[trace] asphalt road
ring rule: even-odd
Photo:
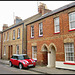
[[[42,74],[37,72],[31,71],[28,70],[30,69],[21,69],[21,70],[17,67],[13,67],[15,66],[11,67],[9,65],[1,64],[0,65],[0,74]]]

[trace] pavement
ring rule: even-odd
[[[40,66],[36,65],[35,68],[29,68],[28,70],[37,72],[45,74],[75,74],[75,71],[71,70],[60,69],[56,68],[50,68],[46,66]],[[9,60],[4,60],[0,59],[0,63],[3,64],[9,65]]]

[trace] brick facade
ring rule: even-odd
[[[75,34],[75,31],[69,31],[69,13],[74,11],[75,13],[75,7],[74,7],[67,9],[58,13],[54,14],[50,16],[35,22],[28,25],[27,26],[27,53],[32,59],[32,49],[33,43],[35,43],[37,44],[33,46],[37,46],[37,64],[42,64],[46,61],[43,60],[45,60],[44,56],[44,52],[42,50],[43,43],[44,44],[48,45],[46,47],[48,46],[47,52],[51,51],[50,50],[50,44],[53,43],[55,45],[56,49],[55,48],[56,52],[56,61],[65,61],[65,54],[64,47],[64,43],[72,43],[73,41],[74,45],[74,51],[75,49],[75,41],[74,43],[75,39],[75,36],[74,38]],[[55,33],[54,30],[54,18],[57,18],[55,17],[59,17],[60,32],[61,33]],[[43,35],[41,38],[39,35],[39,23],[42,22],[43,24]],[[31,38],[31,26],[34,25],[34,38]]]

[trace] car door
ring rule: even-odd
[[[18,66],[17,65],[18,59],[18,56],[14,56],[14,63],[13,61],[14,65]]]
[[[14,61],[12,60],[14,60],[13,57],[13,55],[10,60],[12,63],[12,65]]]

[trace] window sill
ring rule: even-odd
[[[75,63],[72,63],[64,62],[64,64],[73,65],[75,65]]]
[[[16,38],[19,39],[20,39],[20,37]]]
[[[6,55],[5,53],[4,56]]]
[[[14,38],[13,40],[15,40]]]
[[[69,33],[71,31],[75,31],[75,29],[71,29],[70,31],[69,29]]]
[[[43,35],[39,35],[39,37],[43,37]]]
[[[31,37],[31,39],[34,39],[34,37]]]
[[[61,32],[55,32],[57,33],[53,33],[55,34],[59,34]]]

